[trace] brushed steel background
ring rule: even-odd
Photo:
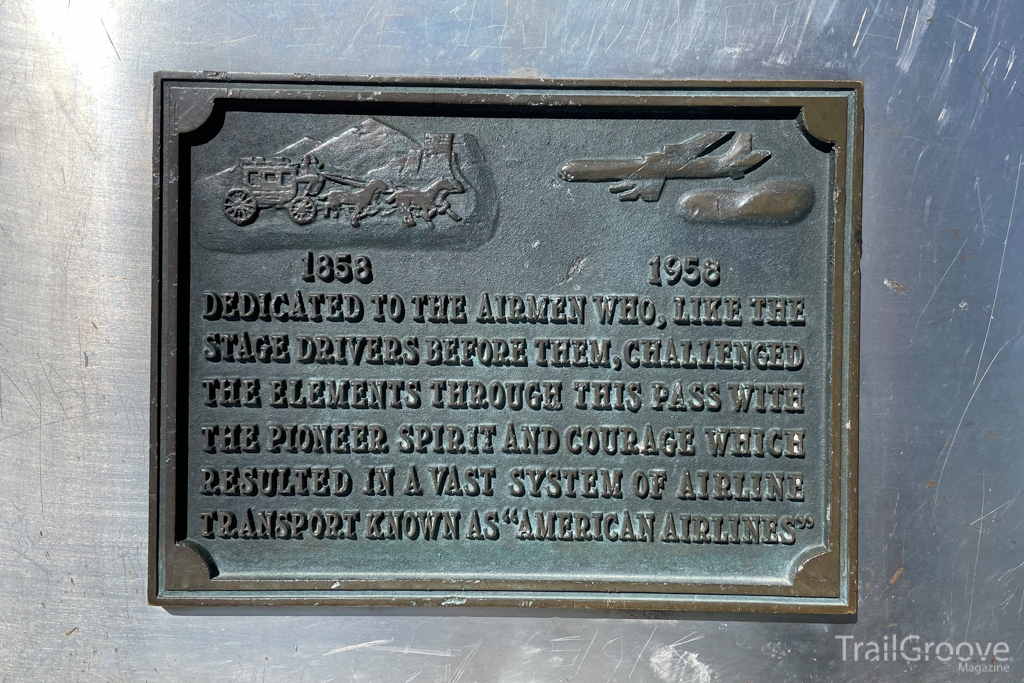
[[[1021,680],[1024,661],[1009,661],[1009,674],[974,676],[938,662],[841,662],[840,634],[863,640],[914,634],[931,641],[1006,641],[1015,660],[1024,646],[1024,502],[1020,494],[1024,389],[1024,205],[1018,194],[1024,148],[1024,73],[1017,51],[1024,33],[1024,4],[1010,0],[792,0],[788,2],[469,0],[431,2],[109,2],[0,2],[0,681],[611,681]],[[151,219],[152,72],[159,69],[350,74],[686,78],[862,79],[867,84],[861,373],[860,612],[854,623],[773,622],[536,611],[396,610],[166,610],[146,605]]]

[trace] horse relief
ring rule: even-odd
[[[387,184],[383,180],[376,179],[367,183],[362,189],[344,190],[340,189],[332,190],[319,197],[324,202],[325,216],[329,219],[333,210],[335,217],[340,217],[342,208],[346,206],[352,207],[351,224],[353,228],[358,228],[361,219],[378,214],[380,210],[377,200],[381,192],[387,188]]]
[[[430,221],[437,215],[446,215],[456,222],[461,221],[461,217],[455,213],[447,199],[447,195],[451,193],[460,193],[464,191],[462,184],[455,180],[440,178],[419,190],[396,190],[387,196],[384,201],[390,204],[396,204],[404,219],[406,227],[413,227],[417,224],[413,212],[415,208],[425,220]]]

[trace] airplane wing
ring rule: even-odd
[[[635,201],[640,198],[647,202],[653,202],[659,199],[665,183],[665,178],[645,178],[647,179],[625,180],[609,185],[609,191],[618,195],[619,201]]]

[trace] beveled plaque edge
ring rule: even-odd
[[[746,81],[578,79],[511,79],[476,77],[331,76],[161,71],[154,73],[153,221],[152,326],[150,425],[150,511],[147,595],[150,604],[169,606],[246,606],[291,605],[490,607],[546,607],[576,609],[696,611],[710,613],[748,612],[774,614],[847,615],[857,613],[857,518],[860,274],[864,117],[864,84],[859,81]],[[765,591],[765,586],[722,585],[722,591],[696,592],[705,587],[690,585],[694,592],[655,593],[579,591],[578,582],[560,582],[556,590],[476,591],[412,590],[330,590],[324,581],[231,581],[243,585],[229,591],[213,583],[214,564],[194,548],[173,542],[172,496],[167,496],[163,476],[175,469],[172,435],[176,393],[173,378],[167,377],[168,357],[176,352],[176,337],[169,329],[176,322],[177,241],[171,225],[164,225],[164,165],[169,149],[165,148],[165,85],[176,82],[193,86],[216,83],[349,86],[384,85],[395,87],[557,90],[607,90],[609,98],[619,99],[638,90],[693,91],[713,89],[723,91],[765,91],[765,97],[785,98],[789,107],[801,107],[800,122],[809,135],[837,145],[836,164],[835,267],[833,275],[833,368],[831,502],[847,514],[830,514],[831,538],[840,538],[839,546],[803,561],[789,590]],[[183,117],[179,113],[174,122],[175,134],[195,129],[206,120],[221,89],[212,88],[208,99]],[[817,597],[799,594],[800,587],[813,590],[816,584],[825,595]],[[843,97],[815,98],[811,92],[846,92]],[[808,92],[808,99],[801,103],[800,91]],[[821,588],[838,586],[838,594]],[[844,102],[841,113],[833,105]]]

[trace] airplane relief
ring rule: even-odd
[[[570,182],[600,182],[613,181],[608,189],[623,201],[634,201],[639,198],[647,202],[658,201],[666,181],[676,179],[741,178],[769,159],[772,153],[765,150],[752,151],[752,134],[742,134],[737,136],[730,148],[722,154],[709,155],[717,146],[734,135],[735,131],[709,131],[692,137],[682,143],[665,145],[660,152],[647,154],[641,159],[619,159],[573,160],[566,162],[559,170],[559,177]]]

